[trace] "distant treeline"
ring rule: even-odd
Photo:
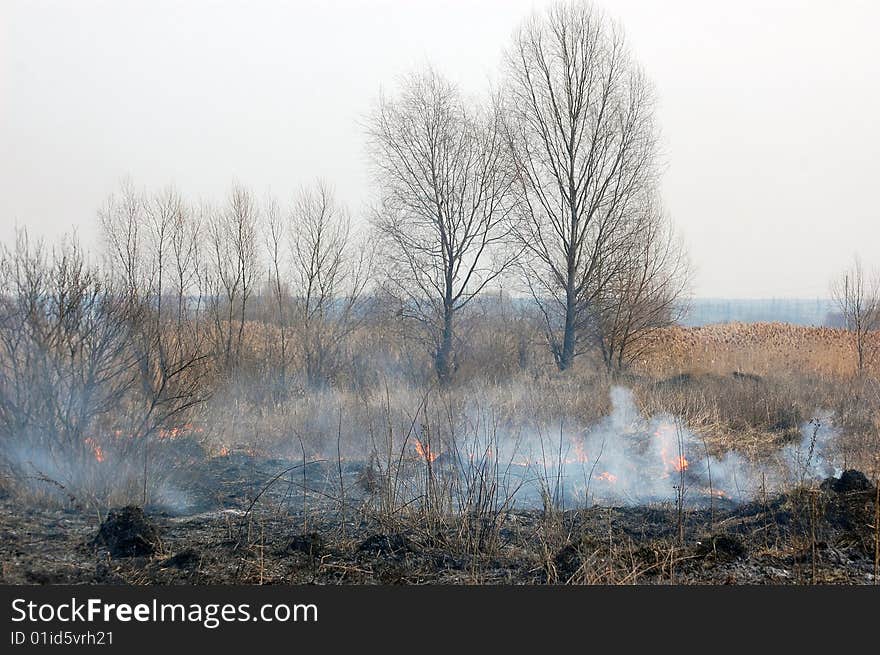
[[[716,323],[741,322],[781,322],[809,326],[842,326],[842,321],[838,308],[832,299],[795,299],[789,298],[757,299],[693,298],[679,322],[686,326],[698,326]]]

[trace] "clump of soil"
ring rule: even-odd
[[[201,556],[199,552],[191,548],[187,548],[163,561],[160,565],[161,568],[177,568],[186,570],[195,568],[201,563]]]
[[[874,532],[876,489],[863,473],[856,470],[847,470],[838,478],[827,478],[820,487],[823,493],[821,509],[825,519],[835,531],[840,532],[837,541],[843,540],[861,545],[866,554],[873,554],[875,537]]]
[[[865,492],[873,490],[873,486],[866,476],[862,472],[851,469],[843,472],[840,478],[829,477],[822,483],[821,488],[826,491],[830,490],[839,493]]]
[[[739,536],[732,534],[713,534],[702,539],[697,543],[696,550],[696,555],[701,558],[708,558],[718,562],[731,562],[743,557],[747,554],[747,550],[743,541]]]
[[[301,552],[306,554],[312,558],[318,558],[323,554],[326,548],[325,541],[318,532],[310,532],[312,533],[298,535],[294,536],[288,544],[286,550],[288,552]]]
[[[413,550],[413,545],[407,537],[402,534],[396,533],[394,534],[375,534],[362,541],[358,548],[358,551],[389,555],[397,555]]]
[[[564,582],[576,574],[582,565],[581,546],[580,542],[575,543],[569,543],[558,550],[554,557],[554,563],[556,570],[556,574],[560,581]]]
[[[98,533],[92,542],[94,546],[105,547],[113,558],[149,556],[159,550],[161,543],[158,531],[147,519],[142,509],[136,506],[130,505],[119,509],[111,510],[99,529]]]

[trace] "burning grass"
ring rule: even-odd
[[[71,444],[72,450],[6,449],[20,468],[1,473],[4,582],[309,582],[334,583],[399,582],[534,583],[832,582],[863,583],[875,580],[876,524],[869,489],[843,491],[820,485],[824,479],[858,467],[871,485],[880,472],[878,382],[873,376],[845,377],[826,365],[845,344],[834,331],[786,330],[735,326],[722,329],[671,330],[658,334],[657,348],[626,375],[607,376],[587,358],[563,376],[537,363],[519,371],[494,348],[479,375],[462,373],[458,384],[442,393],[420,380],[393,371],[361,384],[341,384],[278,396],[259,393],[265,371],[243,367],[236,378],[215,380],[211,398],[144,432],[114,424],[112,411]],[[143,506],[161,534],[161,545],[150,555],[109,560],[93,539],[108,508],[132,503]],[[766,356],[757,355],[762,331],[768,331]]]

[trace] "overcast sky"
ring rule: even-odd
[[[155,188],[171,183],[192,199],[220,199],[233,181],[282,198],[319,176],[330,181],[356,214],[370,195],[359,123],[381,88],[392,88],[397,75],[430,62],[472,94],[498,79],[500,56],[518,22],[546,2],[527,0],[398,0],[250,1],[0,0],[0,239],[8,243],[15,223],[52,238],[75,227],[86,243],[96,244],[95,211],[126,175],[139,186]],[[598,4],[623,23],[636,56],[656,86],[666,168],[663,186],[664,201],[687,245],[696,270],[695,293],[702,297],[826,297],[829,278],[857,252],[871,265],[880,265],[880,165],[880,2],[873,0],[812,1],[808,0],[606,0]]]

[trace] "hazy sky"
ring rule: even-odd
[[[184,1],[0,0],[0,239],[8,243],[16,223],[52,238],[75,227],[86,243],[96,243],[95,211],[124,176],[151,189],[172,183],[192,199],[221,199],[233,180],[283,198],[320,175],[330,181],[356,214],[370,194],[359,122],[382,87],[392,88],[398,75],[429,61],[469,92],[478,93],[497,78],[501,54],[517,24],[543,2],[530,0]],[[695,291],[700,296],[763,297],[828,295],[828,279],[858,251],[870,265],[880,265],[880,165],[880,2],[873,0],[812,1],[808,0],[606,0],[598,4],[624,24],[633,49],[656,86],[666,168],[664,201],[687,245],[696,270]]]

